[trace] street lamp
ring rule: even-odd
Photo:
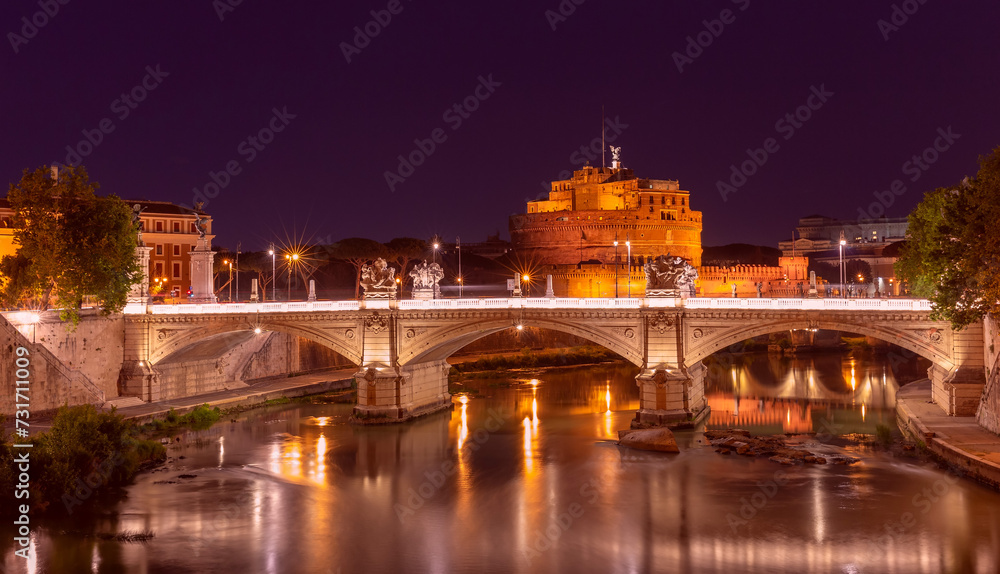
[[[275,252],[273,243],[270,244],[268,253],[272,258],[272,290],[274,290],[276,286],[275,275]],[[276,300],[276,295],[274,291],[272,293],[272,301]]]
[[[456,236],[456,247],[458,255],[458,276],[457,280],[459,284],[460,292],[460,299],[463,298],[464,288],[462,276],[461,255],[461,248],[460,237]]]
[[[843,252],[846,242],[844,237],[843,229],[840,234],[839,248],[840,270],[840,275],[841,291],[842,297],[846,297],[845,289],[846,277],[844,266],[843,257]]]
[[[616,233],[616,237],[613,243],[615,250],[615,270],[616,274],[615,289],[615,294],[616,300],[619,296],[618,286],[619,280],[619,267],[620,267],[618,255],[618,246],[619,244]]]
[[[631,245],[629,236],[627,233],[626,245],[627,249],[628,269],[628,297],[631,298]]]
[[[521,278],[523,282],[526,286],[522,288],[522,296],[526,298],[528,294],[527,291],[530,287],[530,275],[526,274],[522,274]]]
[[[440,245],[436,240],[433,244],[433,247],[432,262],[436,263],[436,255],[438,248],[439,250]]]
[[[227,265],[229,268],[229,302],[232,302],[232,264],[229,260],[224,260],[224,265]]]

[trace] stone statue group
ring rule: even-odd
[[[365,292],[365,298],[395,298],[397,287],[395,274],[396,270],[382,258],[378,258],[371,264],[362,265],[360,283]],[[444,271],[438,263],[429,263],[425,260],[410,271],[409,275],[413,280],[413,292],[414,298],[432,298],[440,296],[439,281],[444,278]]]
[[[695,283],[698,278],[698,271],[681,257],[672,257],[668,254],[657,257],[646,262],[644,269],[647,282],[646,295],[652,297],[693,297],[695,293]]]

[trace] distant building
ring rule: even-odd
[[[867,262],[871,268],[876,282],[881,278],[885,287],[890,279],[895,279],[894,265],[899,255],[899,243],[905,240],[908,224],[907,218],[881,218],[866,220],[839,220],[818,215],[813,215],[799,220],[796,230],[798,238],[778,243],[783,256],[804,255],[815,261],[838,265],[841,258],[840,241],[842,232],[845,243],[842,256],[845,261],[853,259]],[[839,277],[824,277],[828,281],[838,283]]]
[[[792,241],[781,241],[779,247],[785,255],[790,255],[793,248],[798,254],[807,255],[814,252],[838,250],[842,232],[847,244],[856,246],[895,243],[905,239],[908,224],[906,218],[882,218],[866,220],[840,220],[818,215],[813,215],[800,219],[795,231],[798,237]]]
[[[691,209],[690,192],[680,189],[678,181],[638,178],[630,168],[586,167],[574,172],[571,179],[552,182],[548,199],[527,202],[526,214],[511,216],[509,224],[513,247],[520,255],[542,264],[568,264],[594,260],[605,263],[625,262],[628,250],[626,240],[630,243],[634,266],[640,260],[666,254],[683,257],[697,267],[701,261],[702,213]]]
[[[211,217],[201,212],[164,202],[140,200],[124,200],[130,207],[138,204],[144,208],[139,220],[145,244],[151,248],[149,275],[151,288],[160,284],[163,293],[175,296],[182,296],[191,284],[190,253],[194,248],[200,235],[195,225],[197,213],[207,219],[206,236],[210,246],[213,238]],[[14,214],[6,198],[0,198],[0,256],[14,254],[16,250],[11,221]]]
[[[572,179],[553,181],[547,199],[527,202],[526,213],[511,216],[509,222],[512,246],[520,259],[542,269],[542,274],[553,275],[554,292],[557,296],[586,297],[643,296],[645,284],[642,268],[647,260],[665,254],[683,257],[696,267],[701,263],[702,213],[691,208],[689,191],[681,190],[678,181],[638,178],[631,169],[622,167],[615,161],[616,167],[584,167],[573,172]]]

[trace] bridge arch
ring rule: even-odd
[[[710,331],[702,326],[687,326],[686,340],[691,342],[685,352],[685,365],[692,366],[718,351],[753,337],[784,331],[803,329],[818,329],[842,331],[873,337],[898,346],[929,360],[949,372],[956,366],[952,354],[952,331],[936,327],[929,327],[904,330],[897,328],[848,321],[841,319],[818,319],[794,318],[739,325],[735,327]]]
[[[442,361],[467,345],[483,337],[514,327],[517,323],[510,317],[469,319],[421,334],[414,334],[411,342],[402,344],[398,356],[400,366],[425,362]],[[637,366],[642,366],[644,362],[641,341],[641,330],[637,327],[603,327],[567,318],[525,317],[522,323],[526,326],[547,329],[577,336],[616,353]],[[407,339],[407,327],[403,326],[403,341]]]
[[[167,329],[160,329],[158,325],[152,328],[154,343],[151,347],[147,360],[151,366],[158,364],[174,354],[188,348],[193,345],[227,333],[253,330],[254,326],[244,320],[207,320],[195,323],[193,328],[173,332]],[[347,332],[356,333],[360,331],[356,325],[336,330],[288,320],[268,320],[259,322],[262,333],[277,332],[303,338],[324,346],[341,355],[355,365],[361,365],[363,361],[363,353],[360,343],[354,343],[358,336],[350,337]],[[162,337],[161,333],[167,333],[163,341],[156,341]]]

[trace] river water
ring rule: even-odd
[[[696,431],[677,432],[681,454],[644,453],[615,446],[617,430],[627,428],[639,404],[634,367],[617,365],[550,370],[470,383],[479,393],[455,396],[455,409],[403,425],[363,428],[347,424],[351,406],[294,404],[252,411],[203,431],[188,433],[170,447],[166,467],[140,476],[122,500],[97,516],[54,517],[34,526],[36,560],[26,564],[6,547],[6,572],[273,573],[432,572],[842,572],[847,573],[998,572],[1000,565],[1000,495],[929,463],[836,439],[835,434],[874,433],[878,424],[894,425],[893,402],[898,382],[885,358],[856,359],[834,354],[788,359],[759,355],[714,367],[706,391],[712,410],[709,428],[742,427],[758,433],[819,433],[802,438],[814,452],[850,454],[861,461],[852,465],[783,466],[767,460],[717,454]],[[95,535],[149,529],[156,535],[147,543],[108,542]]]

